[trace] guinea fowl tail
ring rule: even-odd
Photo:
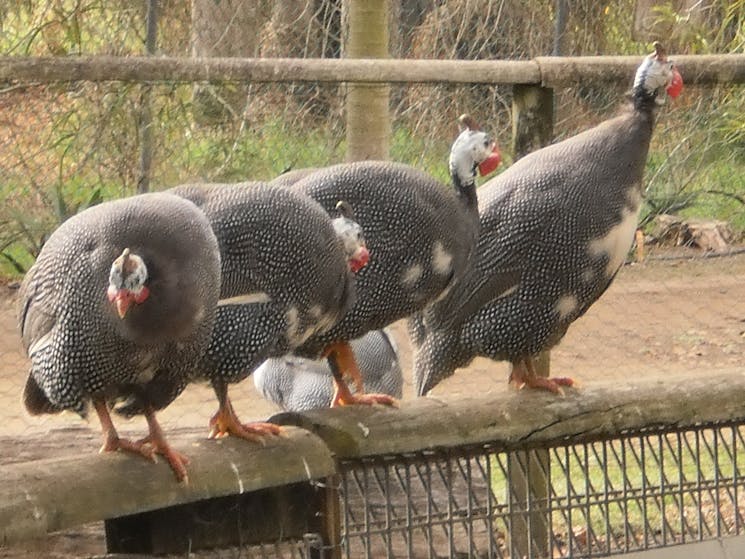
[[[453,375],[456,369],[467,364],[470,360],[461,345],[457,334],[452,331],[438,330],[423,330],[421,342],[414,350],[414,379],[416,394],[421,397],[426,394],[443,380]]]
[[[56,406],[50,401],[45,393],[34,378],[32,374],[29,374],[26,383],[23,394],[23,402],[25,407],[29,414],[33,415],[52,414],[61,412],[62,410]]]

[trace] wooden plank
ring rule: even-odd
[[[59,81],[93,81],[158,82],[233,81],[269,82],[430,83],[538,84],[548,87],[569,86],[590,82],[617,82],[628,83],[642,56],[548,57],[522,61],[484,60],[343,59],[233,58],[143,57],[95,57],[0,57],[0,80],[14,80],[40,83]],[[722,83],[745,84],[745,54],[721,55],[672,55],[688,85]]]
[[[147,57],[114,57],[99,56],[62,58],[48,57],[0,57],[0,80],[17,80],[39,82],[86,80],[90,81],[161,82],[228,81],[264,82],[397,83],[429,82],[434,83],[519,83],[525,80],[534,84],[540,80],[538,64],[530,61],[464,61],[430,60],[352,59],[271,59]]]
[[[164,460],[155,465],[137,457],[121,453],[98,455],[94,453],[32,462],[11,464],[0,468],[0,546],[93,521],[117,517],[229,495],[238,495],[261,489],[328,477],[335,473],[335,463],[328,449],[318,437],[298,429],[288,428],[283,436],[272,440],[262,446],[231,438],[217,441],[196,438],[186,452],[191,460],[189,467],[190,482],[187,486],[178,485]]]
[[[734,369],[730,372],[687,375],[667,375],[661,378],[635,378],[631,376],[623,380],[599,381],[576,388],[567,389],[563,397],[537,390],[506,391],[489,394],[486,386],[483,393],[469,397],[425,397],[402,402],[399,410],[380,406],[368,407],[357,406],[277,415],[272,420],[282,424],[297,425],[317,433],[340,459],[414,452],[437,448],[448,448],[491,443],[497,448],[507,450],[539,448],[568,441],[581,442],[617,436],[629,431],[658,426],[677,428],[704,422],[745,419],[745,370]],[[495,383],[507,381],[502,378],[494,378]]]
[[[581,83],[606,82],[618,82],[631,84],[631,79],[642,57],[626,56],[580,56],[578,57],[535,57],[535,62],[540,66],[541,84],[546,87],[569,86]],[[745,54],[705,55],[681,55],[669,54],[670,59],[674,61],[687,85],[698,85],[720,83],[745,84]]]

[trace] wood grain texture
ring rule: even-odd
[[[271,440],[264,446],[230,438],[218,441],[195,439],[186,452],[190,459],[188,485],[182,486],[175,481],[172,472],[164,460],[155,465],[135,456],[119,453],[78,455],[62,458],[12,464],[0,469],[0,546],[85,523],[229,495],[236,495],[260,489],[325,477],[335,472],[335,465],[331,455],[322,441],[311,433],[289,427],[282,436]]]
[[[680,428],[706,422],[732,421],[745,418],[745,369],[722,373],[672,376],[658,378],[629,378],[627,382],[605,381],[566,390],[563,397],[542,391],[524,390],[457,398],[426,397],[403,402],[400,409],[381,407],[352,407],[279,414],[272,419],[279,423],[296,425],[317,433],[340,459],[420,451],[490,443],[497,450],[522,450],[545,447],[566,442],[580,442],[620,436],[627,432],[656,427]]]
[[[71,81],[180,82],[208,81],[283,82],[424,83],[540,84],[546,87],[573,86],[578,83],[607,82],[628,83],[642,57],[638,56],[544,57],[524,61],[484,60],[327,59],[255,58],[122,57],[95,56],[91,57],[0,57],[0,79],[37,82]],[[709,55],[672,55],[687,85],[723,83],[745,84],[745,54]]]

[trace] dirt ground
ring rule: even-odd
[[[615,378],[621,381],[636,376],[731,370],[742,367],[745,353],[745,254],[739,253],[723,257],[703,258],[693,253],[652,253],[646,263],[626,265],[607,293],[571,328],[562,343],[551,352],[552,375],[572,376],[583,385],[600,378]],[[57,456],[77,451],[95,452],[99,442],[98,424],[94,418],[87,424],[71,414],[41,418],[29,418],[22,410],[20,396],[26,373],[27,363],[21,353],[15,323],[14,288],[0,285],[0,464]],[[102,529],[88,526],[11,550],[0,549],[0,559],[19,559],[23,557],[87,556],[104,552]],[[216,405],[210,388],[192,385],[176,402],[158,416],[166,430],[178,427],[179,432],[205,432],[208,419]],[[484,392],[507,390],[507,365],[478,359],[435,388],[434,394]],[[278,410],[259,397],[250,380],[230,390],[242,419],[263,419]],[[404,400],[413,397],[410,349],[403,323],[396,323],[393,328],[399,346],[405,378]],[[144,422],[119,420],[120,432],[137,435],[144,432]]]

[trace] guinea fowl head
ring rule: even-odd
[[[116,307],[119,317],[123,319],[126,315],[128,310],[133,303],[139,304],[145,301],[149,295],[149,289],[145,284],[148,278],[147,268],[141,257],[131,252],[129,248],[125,248],[119,257],[115,259],[111,266],[107,294],[108,298]]]
[[[354,216],[352,208],[346,201],[339,201],[336,205],[336,210],[339,216],[332,220],[334,229],[338,237],[342,242],[350,270],[355,274],[369,262],[369,254],[363,232],[361,226],[354,220]]]
[[[647,106],[653,107],[664,103],[665,93],[672,98],[677,97],[681,92],[683,85],[682,77],[673,63],[667,57],[665,50],[659,42],[654,42],[655,52],[647,56],[637,70],[634,81],[632,91],[635,107],[640,108]]]
[[[477,171],[482,177],[495,170],[501,161],[501,157],[496,144],[489,134],[483,132],[469,115],[464,114],[459,117],[459,126],[461,131],[451,148],[449,163],[450,174],[456,187],[462,189],[474,184]]]

